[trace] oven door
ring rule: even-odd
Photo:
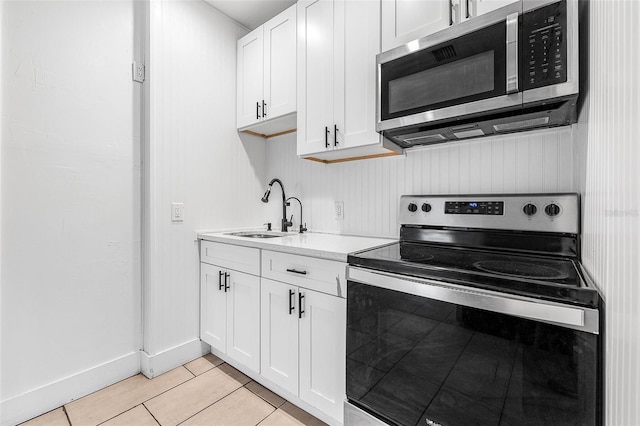
[[[406,425],[601,425],[601,383],[599,317],[597,310],[541,301],[527,298],[349,267],[347,305],[347,395],[349,404],[389,424]],[[346,424],[355,416],[345,416]]]
[[[481,112],[504,110],[522,106],[522,95],[518,91],[518,20],[520,3],[449,28],[430,36],[378,55],[378,117],[376,130],[380,131],[417,124],[430,123],[449,118],[463,116]]]

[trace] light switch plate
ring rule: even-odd
[[[336,201],[335,204],[335,219],[338,220],[344,220],[344,202],[342,201]]]
[[[184,210],[184,204],[182,203],[172,203],[171,206],[171,221],[174,222],[183,222]]]

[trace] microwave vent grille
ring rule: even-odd
[[[535,127],[546,126],[549,122],[549,116],[544,116],[546,117],[542,117],[525,120],[493,125],[494,130],[497,132],[511,132]]]
[[[454,58],[458,55],[457,54],[453,45],[447,45],[432,52],[437,62],[440,62]]]
[[[446,137],[441,134],[430,134],[432,135],[419,136],[417,137],[407,138],[402,141],[410,145],[435,143],[441,142],[447,139]]]

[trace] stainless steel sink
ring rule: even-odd
[[[224,235],[228,235],[249,238],[269,238],[282,237],[290,234],[284,232],[264,231],[265,232],[259,231],[245,231],[241,232],[237,232],[227,233]]]

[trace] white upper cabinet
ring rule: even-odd
[[[369,156],[395,155],[399,149],[379,136],[375,129],[376,81],[376,56],[380,51],[380,0],[347,1],[343,0],[299,0],[298,5],[298,81],[297,152],[299,156],[325,162],[341,161]]]
[[[468,5],[470,17],[479,16],[510,4],[513,3],[519,2],[522,0],[469,0],[469,5]]]
[[[333,66],[334,54],[333,9],[334,0],[300,0],[298,4],[298,88],[297,151],[298,155],[320,152],[331,147],[333,142],[329,140],[329,127],[333,128]]]
[[[446,28],[460,16],[458,4],[451,4],[451,0],[382,0],[382,51],[386,51]],[[459,2],[460,0],[452,0]]]
[[[238,40],[237,55],[237,127],[242,128],[257,123],[262,120],[263,84],[263,27],[261,26],[248,34],[244,37]]]
[[[454,25],[476,17],[520,0],[382,0],[382,51],[386,51]]]
[[[296,4],[240,39],[237,44],[237,129],[246,130],[266,136],[276,133],[295,129],[296,95]]]

